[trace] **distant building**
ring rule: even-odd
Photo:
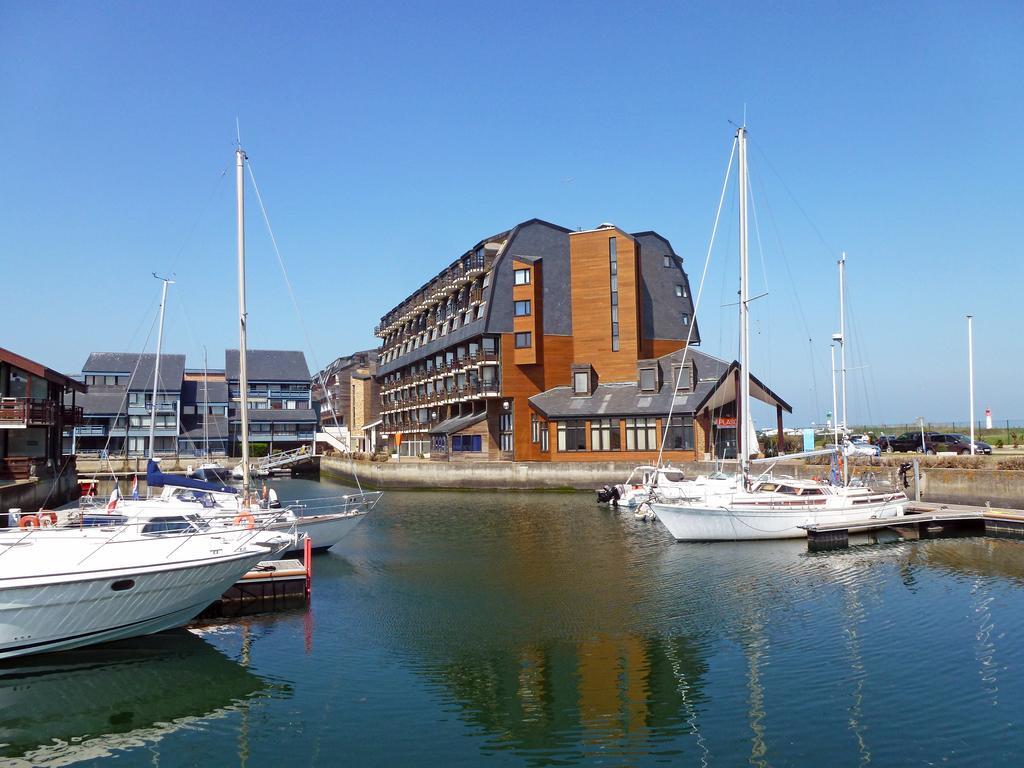
[[[313,392],[314,402],[318,412],[321,427],[336,427],[351,428],[351,390],[350,381],[352,376],[357,373],[373,375],[377,373],[378,353],[376,349],[356,352],[336,359],[316,375],[313,382]]]
[[[154,453],[189,457],[239,455],[239,421],[238,350],[227,350],[224,369],[185,369],[185,355],[166,353],[160,357]],[[83,423],[65,433],[65,452],[92,455],[142,457],[147,456],[156,354],[131,353],[92,353],[83,367],[83,381],[89,392],[79,397],[83,411]],[[303,353],[294,351],[249,350],[250,443],[266,443],[269,450],[283,450],[312,444],[317,420],[311,404],[311,382]]]
[[[287,450],[313,444],[318,424],[318,417],[313,407],[311,378],[304,354],[300,351],[266,350],[248,350],[247,357],[250,444],[265,443],[270,451]],[[230,405],[229,439],[236,456],[240,448],[240,417],[239,354],[237,349],[228,349],[226,353],[225,374]]]
[[[352,451],[364,453],[375,453],[380,446],[378,440],[378,432],[374,427],[380,425],[380,388],[378,382],[370,372],[361,370],[352,374],[349,381],[350,395],[350,412],[349,421],[352,438]]]
[[[83,422],[73,430],[66,444],[68,452],[81,455],[144,456],[149,452],[149,436],[153,397],[156,354],[95,352],[90,355],[83,367],[82,376],[88,391],[80,400],[83,410]],[[178,452],[178,439],[181,432],[181,407],[185,362],[185,355],[165,353],[161,356],[157,391],[154,453],[170,456]]]
[[[434,459],[573,461],[619,459],[640,462],[654,461],[664,438],[667,459],[678,460],[737,454],[736,365],[691,349],[683,365],[682,348],[700,343],[688,277],[668,240],[655,232],[627,233],[611,224],[578,233],[534,218],[479,242],[385,315],[375,331],[382,340],[378,373],[381,389],[381,428],[390,450],[406,455],[429,454]],[[790,407],[752,377],[752,395],[777,407],[778,416]]]
[[[67,428],[72,428],[82,420],[82,407],[77,401],[87,389],[84,384],[36,362],[0,347],[0,483],[60,473],[65,463],[62,457],[62,433]]]

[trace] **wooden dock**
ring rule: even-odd
[[[905,514],[899,517],[871,518],[840,523],[813,525],[806,526],[809,551],[821,551],[848,547],[851,534],[871,534],[884,531],[892,531],[906,539],[920,539],[956,535],[984,535],[1016,537],[1024,538],[1024,510],[917,502],[909,502],[905,508]]]
[[[307,603],[311,595],[312,577],[312,552],[311,539],[304,537],[303,559],[285,559],[260,562],[222,595],[219,599],[200,614],[199,619],[231,617],[299,607]]]

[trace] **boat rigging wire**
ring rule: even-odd
[[[306,344],[319,379],[321,388],[331,405],[331,413],[336,429],[340,432],[340,427],[337,416],[337,411],[323,377],[323,370],[320,366],[314,350],[309,332],[298,303],[265,206],[255,177],[251,160],[246,156],[246,163],[263,219],[269,234],[274,252],[282,272],[283,278],[305,338]],[[361,484],[353,462],[353,473],[359,492],[362,493]]]
[[[663,432],[656,465],[660,467],[670,428],[676,397],[686,365],[686,361],[702,295],[722,210],[738,142],[738,138],[734,138],[725,175],[701,277],[693,308],[694,322],[689,323],[687,336],[676,380],[673,385],[672,393],[666,426]]]

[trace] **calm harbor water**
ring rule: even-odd
[[[339,547],[315,559],[312,608],[267,615],[77,652],[51,655],[0,667],[0,765],[84,765],[115,760],[125,766],[336,765],[752,765],[1017,765],[1024,747],[1024,543],[982,538],[899,543],[808,555],[805,543],[674,544],[660,526],[599,507],[585,494],[393,492]],[[345,493],[341,486],[294,479],[277,483],[282,499]]]

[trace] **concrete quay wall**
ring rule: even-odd
[[[354,484],[356,473],[362,486],[385,490],[412,489],[427,490],[480,489],[513,490],[594,490],[604,485],[624,482],[636,464],[625,462],[436,462],[418,460],[377,463],[334,457],[321,457],[321,476]],[[1015,508],[1024,509],[1024,472],[986,469],[955,469],[922,467],[921,496],[922,501]],[[819,476],[828,471],[827,467],[797,463],[780,463],[775,466],[775,473],[806,478]],[[881,481],[897,482],[895,467],[858,467],[853,472],[870,471]],[[713,471],[714,463],[694,462],[679,465],[688,477]],[[913,473],[907,495],[914,499]],[[733,471],[732,462],[727,462],[726,471]]]
[[[594,490],[604,485],[624,482],[637,464],[630,462],[434,462],[427,460],[406,460],[379,463],[323,456],[320,462],[321,475],[354,484],[356,473],[362,486],[385,490],[397,489],[448,490],[459,489],[534,490]],[[787,474],[811,477],[822,472],[820,467],[779,464],[776,470]],[[715,470],[712,462],[693,462],[678,465],[690,477]]]
[[[1008,470],[927,468],[922,472],[921,495],[922,501],[982,506],[989,504],[994,507],[1024,509],[1024,471]]]

